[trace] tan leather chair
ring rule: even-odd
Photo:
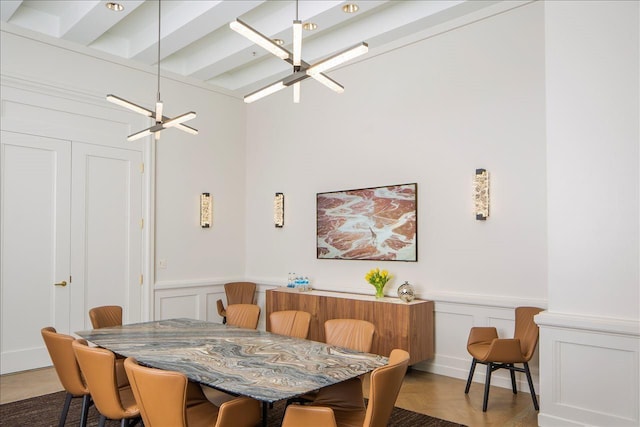
[[[256,283],[250,282],[229,282],[224,285],[224,288],[227,300],[227,305],[238,304],[253,304],[254,302],[256,287]],[[223,325],[227,321],[226,316],[227,318],[226,310],[221,299],[217,300],[217,307],[218,313],[223,319]]]
[[[229,325],[249,329],[257,329],[260,312],[260,306],[253,304],[233,304],[228,306],[226,312],[227,318],[227,322]]]
[[[311,317],[310,313],[304,311],[290,310],[271,312],[269,316],[270,324],[270,332],[283,335],[306,339],[308,335]]]
[[[182,373],[162,370],[140,366],[134,358],[126,358],[125,367],[136,399],[139,405],[145,427],[191,427],[195,426],[228,427],[253,427],[259,424],[261,418],[260,405],[258,401],[245,397],[239,397],[223,403],[219,407],[208,401],[199,385],[188,381],[187,377]]]
[[[347,348],[363,352],[370,352],[372,346],[375,329],[375,325],[365,320],[349,319],[332,319],[326,321],[324,325],[325,331],[325,342],[328,344]]]
[[[116,359],[114,353],[106,349],[95,347],[89,347],[85,339],[77,339],[71,344],[96,407],[100,414],[99,426],[103,427],[107,419],[120,420],[122,427],[136,425],[140,420],[140,412],[131,388],[128,384],[119,388],[116,379]]]
[[[540,313],[543,309],[535,307],[517,307],[515,311],[515,330],[513,339],[499,338],[495,327],[472,327],[468,338],[467,349],[473,358],[467,383],[465,389],[466,395],[469,391],[477,362],[487,365],[483,404],[483,412],[486,412],[492,371],[502,368],[509,369],[510,373],[513,393],[517,393],[515,377],[515,371],[524,372],[527,378],[535,410],[540,410],[532,381],[528,363],[533,355],[538,342],[539,329],[533,319],[536,314]],[[523,363],[523,368],[515,367],[513,363]]]
[[[390,355],[388,365],[375,369],[371,374],[370,380],[369,401],[365,409],[361,383],[357,378],[321,389],[316,400],[310,406],[302,405],[288,405],[281,427],[315,426],[320,427],[386,427],[399,392],[409,363],[409,353],[399,349],[393,349]],[[338,394],[331,390],[337,386],[341,386]]]
[[[88,410],[92,403],[88,387],[87,387],[83,378],[72,347],[72,344],[75,339],[71,336],[58,333],[54,327],[45,327],[40,331],[57,374],[60,381],[66,392],[66,396],[59,422],[59,427],[64,427],[70,404],[73,398],[82,398],[82,410],[80,424],[82,427],[86,426]]]
[[[108,327],[118,326],[122,325],[122,307],[113,305],[108,306],[101,306],[90,309],[89,315],[93,328],[96,329]]]
[[[362,352],[370,352],[372,346],[375,327],[372,323],[364,320],[352,319],[331,319],[326,321],[324,325],[325,331],[325,340],[326,344],[343,347]],[[314,401],[317,397],[317,392],[313,391],[292,399],[289,399],[288,403],[295,402],[305,402]],[[347,383],[339,383],[332,388],[333,392],[340,394],[337,390],[342,387],[348,387]],[[362,376],[357,379],[361,388]]]

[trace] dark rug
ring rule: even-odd
[[[65,391],[0,405],[0,426],[13,427],[23,426],[36,427],[54,427],[58,425],[60,413],[65,399]],[[461,427],[462,425],[439,419],[396,407],[392,413],[388,426],[399,427]],[[284,409],[284,402],[278,402],[269,410],[268,427],[276,427],[280,426]],[[79,426],[81,399],[73,399],[65,426]],[[99,415],[93,405],[89,412],[89,419],[88,426],[97,426]],[[121,424],[117,421],[107,421],[106,425],[115,427]]]

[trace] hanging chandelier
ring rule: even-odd
[[[198,133],[197,130],[184,124],[183,123],[196,117],[196,113],[192,111],[183,114],[172,118],[163,115],[163,105],[160,95],[160,49],[161,35],[160,31],[161,23],[161,9],[160,0],[158,0],[158,22],[157,73],[157,98],[154,111],[148,109],[119,97],[111,94],[107,95],[106,99],[113,103],[148,117],[154,118],[155,124],[148,128],[130,135],[126,138],[130,142],[153,134],[156,141],[160,139],[160,132],[165,129],[173,127],[194,135]]]
[[[344,92],[344,87],[323,73],[368,51],[368,43],[362,42],[335,54],[312,65],[301,59],[302,47],[302,23],[298,18],[298,0],[296,0],[296,18],[293,22],[293,53],[287,50],[239,19],[230,23],[230,28],[271,53],[287,62],[293,66],[293,73],[286,77],[249,94],[244,97],[245,103],[250,103],[290,86],[293,86],[293,101],[297,104],[300,100],[300,82],[310,77],[321,83],[330,89],[338,93]]]

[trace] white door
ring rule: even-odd
[[[71,265],[72,279],[71,308],[71,331],[91,329],[88,313],[90,308],[101,305],[119,305],[123,307],[123,323],[141,322],[142,288],[141,284],[142,262],[142,154],[137,151],[73,142],[72,173],[73,178],[72,197]]]
[[[40,329],[45,326],[54,326],[57,330],[68,332],[70,323],[70,250],[70,206],[71,142],[3,131],[0,135],[0,162],[1,180],[0,203],[1,277],[0,290],[1,324],[0,364],[2,374],[51,364],[40,334]]]
[[[54,326],[59,332],[67,334],[91,328],[87,310],[97,305],[121,305],[124,309],[124,323],[141,321],[142,288],[140,284],[142,268],[142,152],[1,131],[1,254],[1,274],[0,303],[1,308],[0,371],[6,373],[52,365],[40,334],[41,327]]]

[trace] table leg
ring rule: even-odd
[[[270,404],[267,402],[263,401],[262,404],[262,427],[266,427],[267,425],[268,405]]]

